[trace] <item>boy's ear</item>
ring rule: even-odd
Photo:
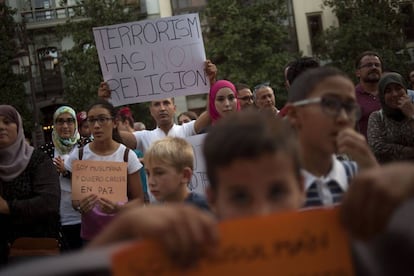
[[[190,182],[193,174],[193,170],[189,167],[184,167],[183,171],[182,172],[184,182],[187,184]]]

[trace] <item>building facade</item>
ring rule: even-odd
[[[57,24],[63,23],[70,17],[75,20],[82,20],[82,18],[73,18],[76,9],[80,9],[75,0],[6,0],[6,4],[17,10],[15,18],[16,22],[25,22],[23,31],[27,41],[20,46],[29,52],[31,81],[27,84],[27,88],[35,100],[39,113],[45,137],[50,136],[52,121],[52,116],[56,108],[65,103],[63,98],[65,81],[63,75],[60,57],[61,52],[74,46],[71,38],[58,39],[55,30]],[[312,56],[317,46],[314,40],[317,35],[330,26],[338,26],[338,21],[331,9],[323,6],[323,0],[286,0],[289,14],[288,22],[291,32],[292,43],[291,48],[293,52],[299,51],[306,56]],[[120,0],[126,3],[140,1],[141,11],[147,13],[148,18],[157,18],[193,12],[199,12],[204,9],[207,4],[208,0]],[[414,0],[409,1],[401,1],[401,11],[411,18],[403,28],[407,38],[412,60],[414,63],[414,18],[413,14]],[[189,109],[199,113],[206,108],[206,95],[179,97],[176,100],[178,114]]]

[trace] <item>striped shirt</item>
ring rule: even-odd
[[[347,191],[349,184],[351,180],[358,170],[357,164],[353,161],[343,160],[340,161],[333,157],[333,165],[331,170],[325,177],[317,177],[313,175],[305,170],[302,171],[305,179],[306,202],[304,207],[329,206],[340,202],[343,194]]]

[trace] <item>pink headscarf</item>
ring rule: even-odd
[[[237,98],[237,91],[234,85],[234,84],[229,81],[225,80],[220,80],[216,82],[215,82],[211,88],[210,87],[209,98],[209,111],[211,119],[213,124],[222,117],[220,115],[216,109],[215,104],[215,100],[217,93],[221,88],[226,88],[224,87],[230,88],[236,98],[237,103],[236,110],[237,111],[241,110],[240,109],[240,104],[238,99]]]

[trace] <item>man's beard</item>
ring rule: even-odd
[[[380,79],[380,74],[379,72],[370,72],[364,79],[363,77],[363,81],[366,83],[378,83]],[[376,75],[374,75],[374,73],[378,74]]]

